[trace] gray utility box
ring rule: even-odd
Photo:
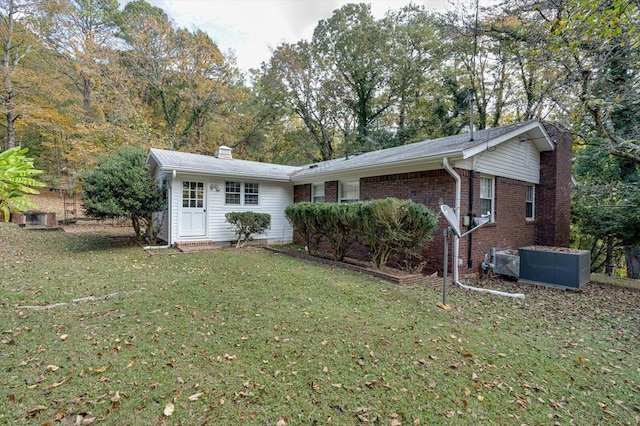
[[[539,246],[519,248],[520,267],[519,281],[572,289],[578,289],[590,280],[590,252],[586,250],[578,250],[566,248]]]

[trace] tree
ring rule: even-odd
[[[356,121],[355,150],[371,151],[385,145],[384,141],[376,140],[374,133],[374,125],[391,106],[395,95],[389,89],[392,77],[391,64],[389,58],[389,34],[379,22],[375,20],[368,5],[362,4],[348,4],[334,11],[331,17],[318,23],[314,31],[312,42],[326,61],[337,81],[347,89],[343,101]]]
[[[543,20],[549,33],[544,46],[552,52],[555,65],[564,71],[561,83],[569,89],[568,96],[554,97],[564,111],[571,112],[573,129],[585,139],[594,141],[610,154],[626,158],[640,164],[640,126],[637,120],[632,119],[632,126],[619,119],[621,111],[626,111],[627,118],[637,117],[640,112],[640,33],[640,9],[634,0],[608,0],[595,3],[587,0],[568,0],[559,3],[557,7],[539,7],[536,11]]]
[[[395,101],[390,110],[395,126],[395,138],[394,145],[400,145],[427,138],[432,130],[425,128],[430,115],[424,107],[431,102],[431,98],[438,98],[439,92],[432,92],[433,87],[426,86],[430,79],[434,79],[436,70],[442,61],[442,51],[439,47],[440,42],[437,36],[437,27],[435,19],[423,7],[411,4],[395,12],[388,12],[381,24],[389,35],[390,48],[389,53],[393,71],[389,89],[394,95]]]
[[[6,139],[4,145],[7,149],[15,148],[15,130],[16,122],[20,116],[15,110],[17,93],[14,79],[19,70],[20,63],[33,47],[31,43],[32,37],[25,28],[21,19],[30,12],[31,2],[23,0],[0,0],[0,54],[2,54],[2,89],[0,93],[3,102],[2,113],[6,130]]]
[[[39,0],[37,30],[50,49],[58,54],[59,60],[59,72],[66,76],[81,95],[86,120],[90,118],[95,89],[101,73],[101,64],[105,64],[107,56],[106,52],[114,47],[115,35],[118,17],[118,0]]]
[[[162,128],[167,145],[170,149],[177,149],[180,144],[178,140],[178,127],[187,110],[186,102],[183,91],[186,87],[186,82],[176,69],[177,65],[176,57],[179,56],[176,32],[170,19],[162,9],[152,6],[144,0],[135,0],[126,4],[122,14],[121,31],[120,35],[126,44],[126,48],[120,57],[124,68],[128,73],[131,79],[129,86],[160,118],[159,126]]]
[[[179,29],[176,33],[177,52],[176,61],[176,68],[180,75],[176,77],[185,82],[181,90],[181,97],[185,100],[188,110],[183,135],[187,135],[195,127],[195,151],[205,153],[209,151],[213,151],[216,147],[205,147],[205,124],[215,114],[227,114],[224,105],[239,102],[240,95],[235,87],[238,76],[230,60],[221,53],[218,47],[204,31],[197,30],[193,33],[185,29]]]
[[[31,201],[27,194],[36,194],[39,192],[31,187],[42,187],[46,185],[33,177],[43,172],[34,168],[33,160],[24,155],[28,152],[27,148],[14,147],[0,153],[0,213],[4,221],[9,221],[11,211],[24,211],[31,207],[36,207]]]
[[[309,136],[319,151],[321,160],[333,159],[336,140],[337,118],[339,107],[335,94],[335,82],[323,62],[317,51],[316,46],[305,41],[301,41],[293,45],[284,43],[278,46],[274,52],[268,64],[263,67],[259,88],[266,94],[274,109],[282,108],[286,111],[290,111],[301,120],[305,127]]]
[[[146,157],[143,149],[134,147],[121,147],[117,152],[108,157],[104,157],[95,168],[82,176],[82,203],[87,215],[99,219],[125,217],[130,217],[137,238],[146,237],[151,243],[155,242],[155,232],[153,220],[153,213],[163,210],[165,205],[164,193],[153,180],[146,166]]]

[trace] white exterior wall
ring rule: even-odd
[[[225,214],[231,212],[253,211],[259,213],[266,213],[271,215],[271,227],[265,234],[253,236],[254,240],[267,240],[271,242],[290,242],[293,237],[293,230],[284,213],[287,206],[293,202],[293,184],[248,179],[212,177],[178,174],[173,183],[172,191],[172,243],[183,241],[199,241],[203,240],[224,243],[235,240],[235,235],[231,227],[226,221]],[[184,180],[204,182],[206,214],[206,227],[204,236],[185,237],[180,235],[180,222],[182,195],[182,184]],[[259,205],[225,205],[225,181],[259,183]]]
[[[169,209],[170,209],[169,204],[171,200],[167,199],[167,204],[164,210],[153,214],[153,220],[154,226],[159,226],[160,228],[157,237],[165,241],[169,241],[168,229],[169,219],[170,218]],[[157,170],[154,176],[154,179],[158,185],[162,188],[163,182],[166,179],[170,179],[170,175],[160,170]]]
[[[503,143],[495,147],[474,156],[468,159],[455,162],[455,167],[470,170],[474,170],[480,173],[495,176],[499,176],[513,179],[535,184],[539,184],[540,178],[540,153],[534,144],[528,141],[522,142],[516,140],[512,140]]]

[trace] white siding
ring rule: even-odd
[[[534,144],[528,141],[521,142],[517,140],[512,140],[503,143],[495,147],[474,156],[468,159],[455,162],[455,167],[471,170],[472,169],[484,174],[504,177],[531,183],[538,184],[540,179],[540,153]]]
[[[253,237],[257,240],[262,239],[277,242],[291,242],[293,235],[293,231],[284,213],[285,208],[293,202],[293,190],[291,184],[265,181],[247,180],[236,178],[221,178],[186,175],[179,174],[174,182],[172,194],[173,211],[173,229],[174,241],[184,241],[205,240],[217,242],[228,242],[234,240],[235,235],[231,227],[226,221],[225,215],[227,212],[254,211],[260,213],[267,213],[271,215],[271,228],[263,235]],[[179,207],[182,194],[180,184],[184,180],[203,181],[205,184],[207,216],[206,231],[205,237],[179,237],[177,230],[180,211]],[[252,183],[259,183],[259,205],[225,205],[225,181],[240,181]]]

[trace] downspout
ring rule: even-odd
[[[483,293],[487,293],[496,295],[522,299],[525,297],[522,293],[513,294],[500,291],[473,287],[462,284],[459,280],[458,273],[459,237],[454,234],[453,275],[453,282],[464,290],[477,291]],[[460,207],[461,185],[461,178],[450,165],[447,157],[443,157],[443,166],[454,179],[456,183],[456,187],[454,209],[457,219],[459,225],[460,222]],[[447,268],[448,264],[443,266]]]
[[[468,231],[474,227],[473,218],[474,185],[475,171],[471,169],[469,176],[469,199],[468,203],[469,205],[468,213],[469,219],[469,224]],[[468,242],[467,267],[472,270],[473,267],[473,260],[472,256],[473,250],[473,233],[470,233],[468,237],[469,237]]]
[[[167,229],[168,237],[168,242],[166,245],[158,246],[147,246],[143,247],[144,250],[163,249],[170,248],[172,245],[172,241],[173,237],[171,231],[172,217],[171,212],[171,208],[172,204],[171,199],[172,192],[171,189],[174,181],[176,177],[176,170],[173,169],[171,179],[167,187],[167,193],[168,191],[167,197],[168,203],[167,207],[168,221],[168,231]]]
[[[454,211],[456,215],[458,223],[460,222],[461,184],[461,178],[449,164],[448,157],[443,157],[443,166],[448,173],[452,176],[455,181],[455,192]],[[453,282],[458,283],[458,268],[459,246],[459,238],[456,236],[454,236],[453,252]],[[446,264],[445,267],[449,267]]]

